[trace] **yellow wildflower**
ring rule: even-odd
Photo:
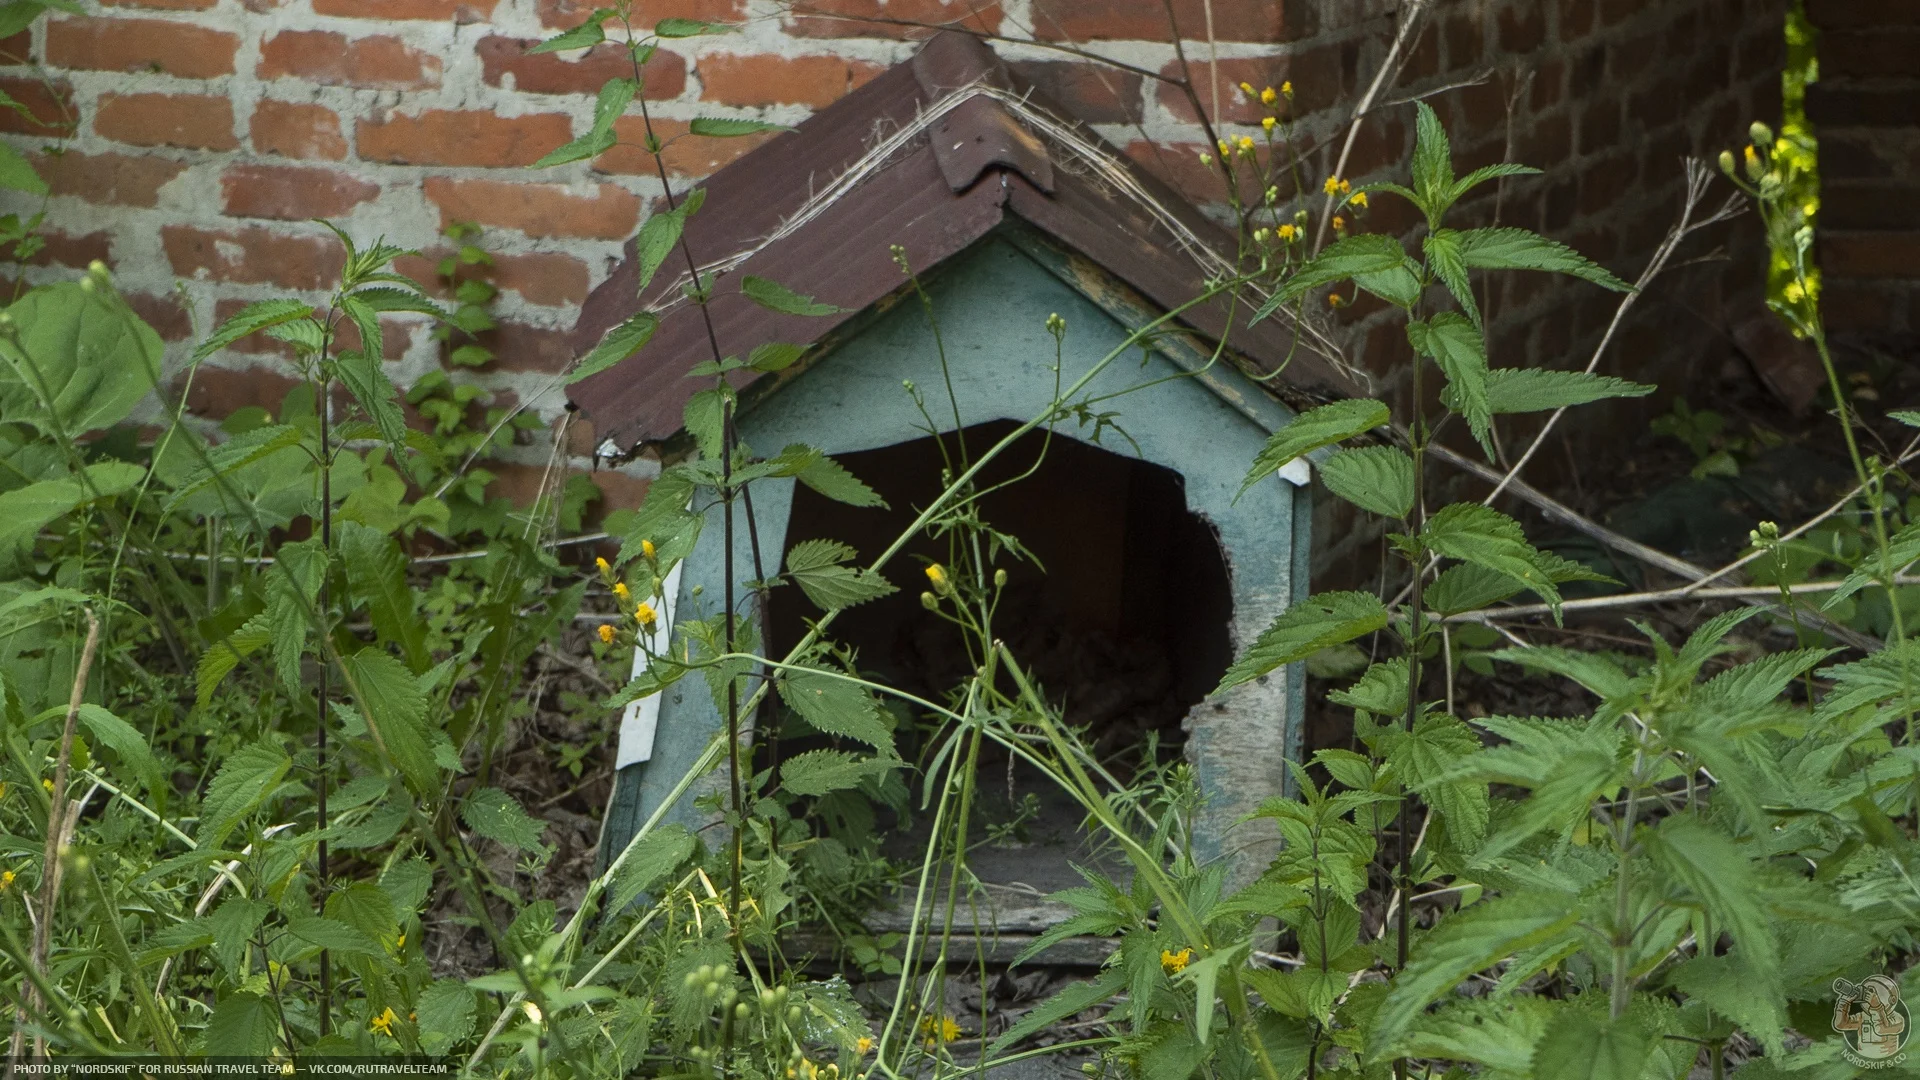
[[[1260,94],[1260,100],[1262,104],[1270,106],[1275,104],[1278,96],[1273,88],[1269,86],[1263,89]]]
[[[631,601],[631,595],[628,586],[622,582],[617,582],[612,587],[612,591],[616,597],[623,605]]]
[[[4,799],[8,791],[9,785],[5,782],[0,782],[0,799]]]
[[[943,567],[937,563],[930,563],[924,571],[926,576],[937,591],[944,592],[949,586],[949,579]]]
[[[392,1038],[393,1034],[392,1026],[399,1019],[390,1007],[386,1007],[381,1014],[373,1018],[369,1024],[369,1030]]]
[[[0,874],[0,890],[4,890],[10,887],[16,878],[15,872],[8,870]]]
[[[1225,158],[1231,155],[1232,147],[1230,143],[1226,140],[1222,139],[1217,144],[1220,155]]]
[[[1344,306],[1345,302],[1341,296],[1337,293],[1333,293],[1328,296],[1329,306],[1336,309]]]
[[[650,561],[656,559],[656,546],[649,540],[643,539],[641,546],[643,557]]]
[[[925,1045],[930,1049],[942,1044],[951,1043],[960,1037],[960,1028],[955,1020],[947,1016],[936,1017],[928,1016],[921,1021],[920,1029],[925,1041]]]
[[[1161,965],[1165,973],[1170,976],[1176,975],[1183,971],[1192,959],[1192,951],[1189,947],[1176,952],[1163,950],[1160,955]]]
[[[1343,231],[1347,224],[1343,216],[1336,215],[1332,220],[1332,227],[1337,231]]]
[[[1274,130],[1277,124],[1277,118],[1269,116],[1262,119],[1261,123],[1264,130],[1270,133]]]
[[[611,645],[615,637],[615,632],[611,624],[603,624],[598,627],[598,635],[603,644]]]
[[[1323,192],[1328,195],[1336,194],[1339,190],[1341,181],[1336,177],[1332,176],[1328,176],[1323,184]]]
[[[1256,92],[1250,83],[1242,81],[1239,85],[1240,89],[1249,97],[1253,97],[1257,96]]]
[[[403,949],[406,943],[406,934],[401,932],[398,936],[395,946],[396,950]]]
[[[1298,229],[1292,224],[1282,224],[1276,231],[1276,236],[1281,240],[1287,242],[1292,242],[1298,234]]]
[[[635,619],[644,627],[651,627],[657,622],[657,614],[654,608],[648,603],[643,601],[635,608]]]
[[[1255,141],[1249,136],[1243,136],[1239,138],[1238,147],[1241,151],[1251,153],[1255,148]]]
[[[1351,185],[1349,180],[1345,179],[1341,179],[1338,186],[1340,193],[1345,194],[1351,190]]]
[[[48,778],[43,778],[43,787],[49,794],[53,792],[54,786],[52,779]]]
[[[1366,193],[1363,191],[1352,194],[1348,202],[1352,205],[1363,208],[1368,207],[1368,198]]]
[[[1284,96],[1290,99],[1293,94],[1293,89],[1290,80],[1282,83],[1280,89],[1280,93]]]
[[[609,573],[611,569],[610,565],[604,557],[596,557],[595,564],[600,573],[605,574]]]
[[[869,1053],[872,1049],[875,1041],[869,1036],[861,1036],[856,1041],[855,1047],[858,1054],[863,1055]]]

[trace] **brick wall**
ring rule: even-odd
[[[1907,0],[1807,0],[1808,17],[1820,32],[1818,47],[1819,81],[1808,87],[1807,112],[1819,140],[1822,193],[1816,256],[1823,274],[1822,313],[1835,333],[1881,338],[1904,336],[1910,344],[1920,329],[1920,5]]]
[[[53,240],[26,277],[37,282],[104,258],[183,363],[193,335],[250,299],[323,289],[341,258],[336,241],[309,217],[326,216],[366,240],[379,234],[430,253],[405,268],[427,279],[445,222],[480,221],[502,294],[490,368],[465,374],[553,418],[564,400],[553,374],[570,362],[561,335],[661,191],[647,161],[628,147],[542,174],[525,166],[588,126],[598,85],[626,69],[616,50],[529,57],[524,47],[585,17],[583,0],[109,0],[97,18],[43,20],[0,52],[44,64],[44,85],[29,63],[0,67],[0,86],[55,129],[0,113],[0,130],[37,153],[55,190],[47,211]],[[1678,207],[1681,156],[1737,143],[1750,120],[1777,114],[1781,0],[1437,0],[1394,97],[1464,83],[1435,97],[1468,165],[1512,157],[1549,168],[1545,176],[1507,182],[1500,220],[1543,229],[1632,278]],[[646,97],[664,135],[698,114],[798,120],[914,50],[908,29],[848,17],[967,23],[1015,39],[1084,45],[1151,72],[1178,69],[1160,5],[1142,0],[819,0],[804,15],[772,0],[637,0],[642,23],[673,15],[744,22],[739,34],[672,42],[648,65]],[[1395,6],[1383,0],[1211,0],[1212,44],[1202,0],[1173,5],[1209,109],[1216,99],[1230,124],[1252,119],[1233,84],[1294,82],[1305,138],[1329,141],[1385,54]],[[1140,74],[1093,68],[1035,43],[997,45],[1017,69],[1072,107],[1131,155],[1206,200],[1219,197],[1196,158],[1202,140],[1186,99]],[[1516,274],[1491,297],[1498,363],[1581,360],[1612,308],[1605,295]],[[288,382],[271,342],[241,342],[198,377],[191,406],[207,416],[279,397]],[[1636,374],[1683,380],[1712,328],[1675,305],[1650,301],[1622,344]],[[1758,255],[1751,241],[1723,234],[1736,259],[1689,272],[1668,287],[1713,321],[1730,302],[1757,303]],[[1350,173],[1359,178],[1404,160],[1411,146],[1411,107],[1399,104],[1367,123]],[[689,184],[750,147],[750,140],[681,140],[667,151],[675,185]],[[1405,342],[1365,303],[1341,314],[1357,352],[1399,358]],[[441,345],[419,324],[389,344],[392,373],[403,383],[440,364]],[[1384,198],[1380,222],[1411,223]],[[639,488],[605,477],[623,503]],[[544,454],[528,446],[522,484]],[[1491,220],[1494,188],[1472,210]],[[580,431],[570,444],[584,455],[593,437]]]

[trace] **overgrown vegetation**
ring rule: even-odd
[[[106,268],[25,292],[0,317],[0,992],[16,1014],[14,1052],[447,1056],[490,1075],[739,1077],[957,1076],[1039,1053],[1087,1053],[1089,1075],[1150,1077],[1509,1077],[1852,1076],[1865,1043],[1842,1038],[1843,1017],[1898,1035],[1887,987],[1913,989],[1920,664],[1898,596],[1920,543],[1891,494],[1897,465],[1863,448],[1819,319],[1802,192],[1770,131],[1726,166],[1787,252],[1783,314],[1820,349],[1858,487],[1840,507],[1861,526],[1849,552],[1807,547],[1812,531],[1756,523],[1752,560],[1778,598],[1712,615],[1679,641],[1632,623],[1629,650],[1597,652],[1501,641],[1500,604],[1534,598],[1560,619],[1564,585],[1603,576],[1536,546],[1492,501],[1432,505],[1436,439],[1460,427],[1491,456],[1495,421],[1651,391],[1608,375],[1492,365],[1474,292],[1479,274],[1547,271],[1632,297],[1632,287],[1566,247],[1518,228],[1457,228],[1456,204],[1476,186],[1532,170],[1501,164],[1456,177],[1446,131],[1424,102],[1404,183],[1309,182],[1291,144],[1287,88],[1244,90],[1270,111],[1264,134],[1219,139],[1217,166],[1230,192],[1253,189],[1234,266],[1193,303],[1231,296],[1258,322],[1371,293],[1404,320],[1410,409],[1357,398],[1301,412],[1250,462],[1249,487],[1307,454],[1329,493],[1386,522],[1404,589],[1326,592],[1294,605],[1236,660],[1219,692],[1352,642],[1380,657],[1330,699],[1351,714],[1355,745],[1287,763],[1299,795],[1262,806],[1285,846],[1249,885],[1194,855],[1195,781],[1176,763],[1119,782],[1050,700],[995,623],[1020,544],[983,515],[986,468],[1026,433],[1069,436],[1126,410],[1086,389],[1181,313],[1144,325],[1010,434],[985,447],[942,436],[945,489],[881,552],[815,539],[753,554],[758,589],[795,589],[818,609],[799,645],[776,658],[732,584],[663,631],[667,581],[718,509],[726,550],[751,521],[754,484],[783,477],[856,507],[879,496],[816,448],[743,445],[727,372],[792,366],[800,344],[704,357],[685,422],[693,447],[662,470],[639,511],[608,519],[618,555],[579,567],[556,541],[580,529],[590,484],[549,482],[530,508],[487,497],[480,462],[538,429],[455,376],[434,376],[400,394],[381,369],[382,313],[440,319],[453,364],[477,364],[492,289],[458,274],[488,257],[458,228],[446,309],[390,268],[401,249],[341,233],[346,266],[327,304],[274,299],[250,305],[198,343],[194,364],[254,333],[290,347],[303,379],[274,414],[250,409],[212,431],[186,421],[157,336],[117,296]],[[587,885],[567,919],[531,889],[554,850],[498,774],[504,745],[537,704],[526,669],[589,606],[602,611],[596,655],[618,669],[638,646],[645,670],[587,711],[600,716],[685,679],[704,683],[726,725],[676,787],[725,825],[698,837],[656,813]],[[976,960],[957,948],[987,751],[1009,755],[1067,794],[1131,872],[1058,895],[1077,912],[1028,951],[1080,933],[1117,937],[1113,960],[1001,1031],[963,1040],[944,988]],[[869,680],[831,635],[837,614],[893,590],[881,571],[923,534],[945,545],[924,570],[926,615],[958,628],[973,675],[933,701]],[[640,230],[641,282],[686,267],[685,299],[702,308],[726,291],[794,317],[830,313],[798,283],[704,275],[683,231],[703,195],[669,188],[667,207]],[[602,154],[630,108],[647,117],[640,68],[660,41],[725,31],[683,18],[637,28],[625,2],[539,47],[546,52],[625,40],[634,73],[604,87],[593,129],[542,164]],[[1462,715],[1448,688],[1463,645],[1476,669],[1571,679],[1592,699],[1583,716]],[[904,878],[913,921],[904,941],[867,938],[848,922],[893,881],[870,838],[875,804],[931,817],[930,841]],[[879,1009],[788,955],[792,930],[837,919],[852,959],[897,981]],[[1418,253],[1363,227],[1369,199],[1407,199],[1424,219]],[[644,310],[611,331],[574,374],[603,370],[644,348],[660,317]],[[1821,630],[1876,597],[1884,642],[1847,652]],[[489,971],[437,969],[425,944],[446,933],[479,935]],[[828,744],[776,760],[755,726],[780,703],[790,729]],[[1761,619],[1792,626],[1795,646],[1763,652],[1738,634]],[[1711,470],[1716,437],[1684,410],[1672,425]],[[1100,1008],[1082,1038],[1035,1049],[1030,1036]],[[1060,369],[1071,327],[1056,316],[1031,334]],[[768,125],[696,119],[691,137],[743,136]],[[899,250],[903,287],[940,315]],[[919,400],[931,431],[951,402]]]

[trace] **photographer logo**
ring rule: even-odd
[[[1833,985],[1836,996],[1832,1027],[1845,1041],[1844,1057],[1855,1066],[1868,1069],[1887,1068],[1902,1063],[1908,1056],[1902,1051],[1910,1033],[1908,1008],[1902,999],[1899,983],[1887,975],[1875,974],[1855,983],[1843,978],[1835,979]]]

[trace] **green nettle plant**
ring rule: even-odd
[[[1060,378],[1048,407],[989,446],[944,433],[959,404],[908,386],[943,455],[943,490],[879,553],[800,536],[780,553],[754,524],[754,485],[787,477],[855,507],[880,497],[815,447],[750,447],[738,435],[729,371],[788,369],[807,349],[778,343],[730,356],[716,334],[685,415],[688,446],[665,465],[640,509],[607,519],[619,553],[587,570],[560,561],[559,533],[579,530],[587,488],[553,481],[529,509],[487,498],[483,462],[537,427],[452,374],[396,389],[382,366],[382,315],[435,318],[456,364],[474,363],[491,290],[451,280],[486,257],[465,229],[447,266],[458,307],[445,311],[390,267],[402,250],[341,235],[345,269],[325,304],[283,298],[250,305],[203,340],[187,370],[253,333],[287,345],[303,381],[275,411],[243,410],[215,432],[184,422],[157,336],[119,298],[105,269],[28,291],[0,313],[0,988],[13,1022],[13,1054],[438,1055],[478,1074],[563,1077],[956,1077],[1046,1054],[1078,1053],[1088,1074],[1150,1080],[1441,1077],[1613,1080],[1854,1076],[1846,1022],[1898,1036],[1888,999],[1920,924],[1919,765],[1910,730],[1920,663],[1892,598],[1920,551],[1913,527],[1889,529],[1888,465],[1860,450],[1815,310],[1785,307],[1822,350],[1856,470],[1862,547],[1833,603],[1886,602],[1890,640],[1855,656],[1824,647],[1790,571],[1799,530],[1755,529],[1801,647],[1769,653],[1741,637],[1760,609],[1714,616],[1677,643],[1642,625],[1638,653],[1485,645],[1493,606],[1528,593],[1559,615],[1562,584],[1604,578],[1530,544],[1517,521],[1481,503],[1429,506],[1428,464],[1450,424],[1490,451],[1496,420],[1651,390],[1597,374],[1489,366],[1473,273],[1525,269],[1627,287],[1568,248],[1520,229],[1449,227],[1453,207],[1478,184],[1532,170],[1501,164],[1455,178],[1442,125],[1422,103],[1408,184],[1324,182],[1323,249],[1308,243],[1302,162],[1280,164],[1285,88],[1256,95],[1272,112],[1264,164],[1251,136],[1219,144],[1242,233],[1234,269],[1076,375],[1066,373],[1064,320],[1033,329]],[[985,516],[986,470],[1025,434],[1124,432],[1124,412],[1087,388],[1193,306],[1231,300],[1255,320],[1293,314],[1327,289],[1367,291],[1401,311],[1407,330],[1403,406],[1351,399],[1302,412],[1263,448],[1247,484],[1309,454],[1328,492],[1385,521],[1406,585],[1400,596],[1324,592],[1282,615],[1225,674],[1222,691],[1330,648],[1369,639],[1380,659],[1328,700],[1353,714],[1354,744],[1285,767],[1299,794],[1261,807],[1284,847],[1249,885],[1194,855],[1191,826],[1203,796],[1186,766],[1152,761],[1123,783],[1003,639],[996,621],[1021,544]],[[597,718],[686,678],[710,692],[725,728],[567,912],[535,889],[556,848],[515,795],[502,756],[542,704],[530,667],[589,606],[611,668],[644,646],[643,672],[588,710]],[[951,1011],[950,984],[982,965],[969,854],[1005,828],[982,820],[981,760],[1004,752],[1068,795],[1132,873],[1058,894],[1074,912],[1021,958],[1076,934],[1113,936],[1113,959],[1001,1029]],[[924,566],[926,616],[954,626],[973,674],[935,700],[873,682],[830,634],[839,612],[894,591],[883,570],[921,535],[945,553]],[[703,193],[670,188],[637,239],[643,288],[665,270],[699,312],[726,290],[790,316],[833,311],[785,283],[709,273],[685,237]],[[615,121],[637,108],[663,186],[668,180],[640,82],[658,42],[727,30],[682,18],[638,30],[623,3],[538,48],[589,48],[620,28],[633,72],[603,89],[592,129],[542,162],[584,161],[616,146]],[[1478,668],[1572,681],[1593,700],[1587,716],[1461,716],[1433,690],[1470,636]],[[747,537],[749,590],[698,596],[661,637],[666,580],[709,528]],[[894,977],[888,998],[861,1000],[843,978],[809,978],[793,931],[827,922],[855,966]],[[797,646],[774,658],[746,601],[795,589],[818,610]],[[1426,219],[1418,259],[1392,237],[1359,231],[1369,197],[1407,198]],[[871,844],[877,806],[931,821],[925,850],[897,868]],[[609,332],[573,375],[603,370],[644,348],[661,314],[643,310]],[[897,880],[913,921],[903,936],[867,937],[856,922]],[[1763,162],[1748,184],[1775,230],[1806,247]],[[939,311],[901,250],[902,281],[941,343]],[[684,799],[724,826],[696,835],[666,819]],[[770,124],[700,118],[691,137],[748,135]],[[1092,1010],[1104,1019],[1046,1047],[1032,1039]],[[1249,169],[1264,194],[1240,206]]]

